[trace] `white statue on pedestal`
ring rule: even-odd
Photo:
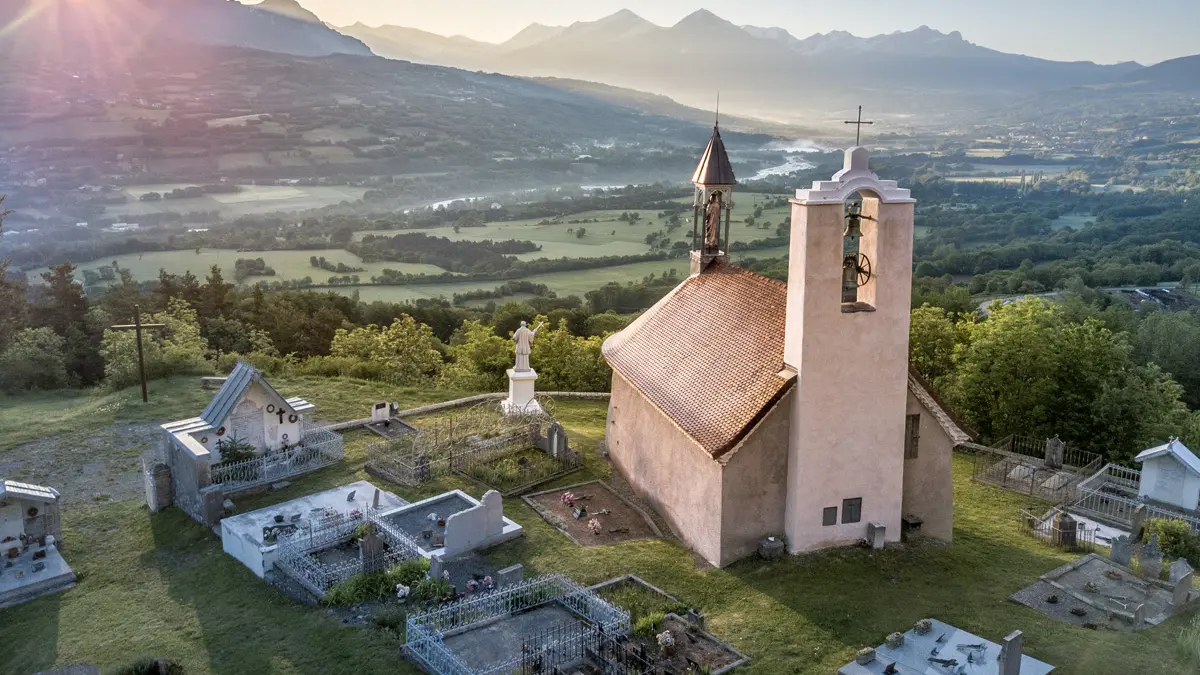
[[[513,334],[513,339],[516,344],[516,362],[513,370],[517,372],[527,372],[531,371],[529,363],[529,356],[531,352],[531,347],[538,331],[542,327],[542,323],[532,330],[528,329],[526,321],[521,321],[520,326]]]
[[[514,368],[507,370],[510,382],[508,398],[503,403],[504,410],[510,414],[525,414],[541,412],[541,406],[536,402],[534,385],[538,374],[530,367],[529,358],[533,341],[543,324],[539,323],[533,330],[529,329],[526,322],[522,321],[519,328],[513,333],[516,357]]]

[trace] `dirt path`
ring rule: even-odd
[[[0,453],[0,477],[54,487],[61,493],[64,503],[118,501],[145,499],[140,455],[161,437],[162,430],[156,423],[114,425],[95,435],[70,434],[41,438]]]

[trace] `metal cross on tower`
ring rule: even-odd
[[[143,402],[148,402],[148,392],[146,375],[144,365],[143,345],[142,334],[142,329],[161,329],[166,328],[166,324],[159,323],[155,324],[142,324],[140,317],[140,305],[135,305],[134,324],[124,325],[115,325],[110,328],[114,330],[131,330],[135,331],[138,356],[138,360]]]
[[[861,125],[873,125],[874,121],[862,121],[862,108],[861,104],[858,108],[858,117],[857,121],[844,121],[844,124],[852,124],[856,125],[856,146],[860,145]]]

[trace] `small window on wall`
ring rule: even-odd
[[[842,524],[857,523],[861,521],[861,514],[862,498],[843,499],[842,512]]]
[[[920,424],[921,418],[920,413],[906,416],[905,447],[905,459],[912,459],[917,458],[919,453]]]
[[[837,513],[838,509],[835,505],[831,507],[827,507],[823,509],[823,526],[831,526],[837,524]]]

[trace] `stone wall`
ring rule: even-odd
[[[606,435],[608,450],[613,463],[636,493],[660,514],[684,543],[712,563],[719,564],[722,558],[721,528],[722,468],[697,444],[676,426],[626,380],[614,372]]]
[[[907,402],[907,414],[921,414],[918,457],[904,460],[903,501],[902,507],[903,515],[916,515],[923,519],[921,534],[948,542],[952,541],[953,525],[953,492],[952,459],[954,443],[934,417],[910,391]]]

